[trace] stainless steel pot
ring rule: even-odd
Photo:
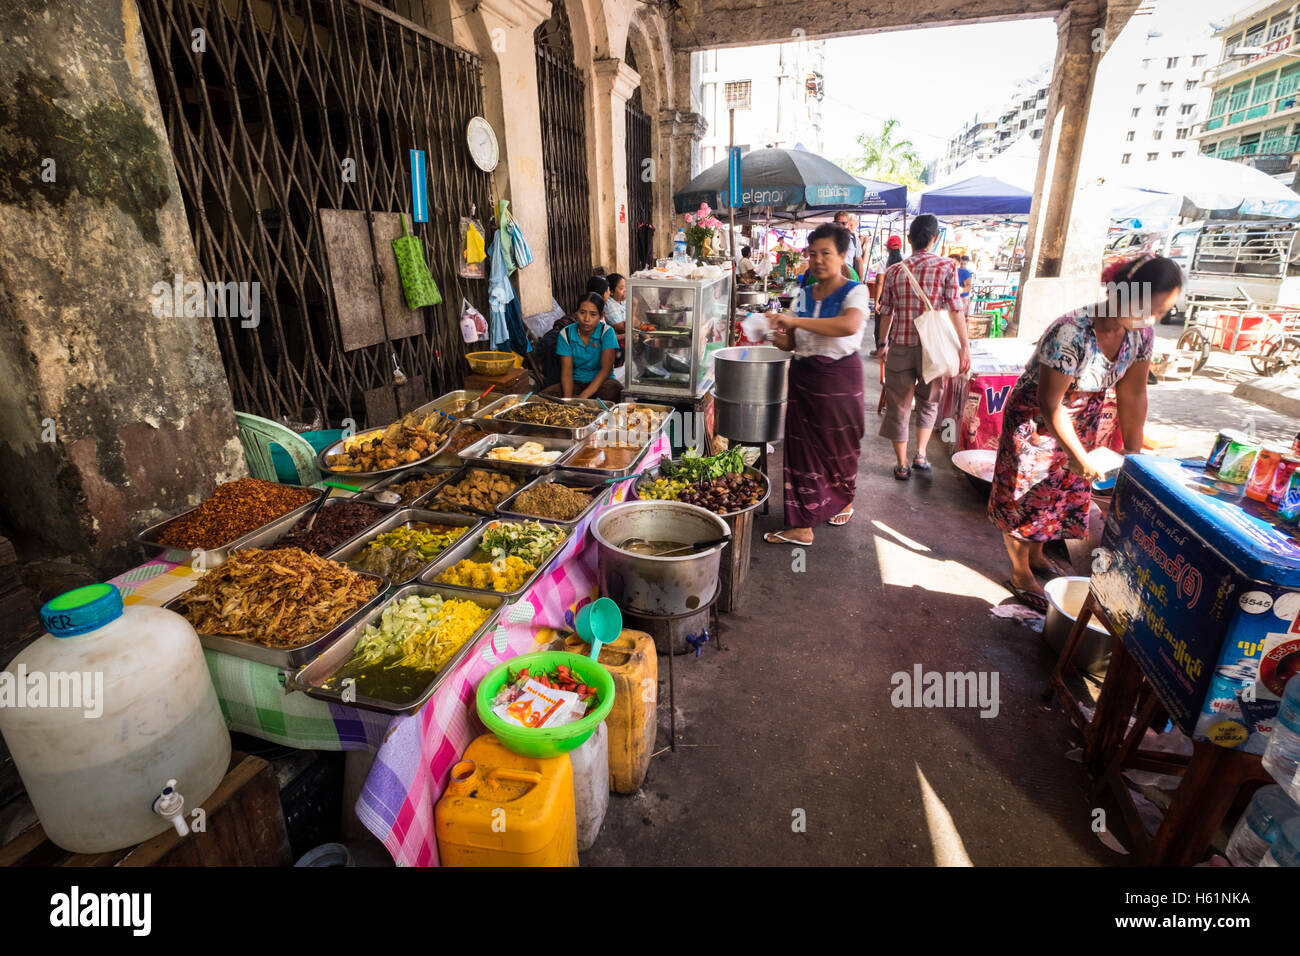
[[[787,403],[782,402],[769,404],[742,404],[728,401],[715,396],[715,430],[717,435],[739,442],[752,443],[774,442],[783,439]]]
[[[715,398],[737,404],[767,405],[785,402],[787,395],[787,372],[792,353],[786,352],[771,346],[748,346],[721,349],[714,353]]]
[[[767,293],[759,291],[739,291],[736,295],[737,305],[742,308],[751,309],[765,307],[769,298]]]
[[[1043,629],[1043,639],[1059,656],[1077,619],[1077,614],[1088,594],[1089,577],[1059,577],[1045,583],[1044,589],[1049,603]],[[1112,645],[1111,637],[1094,618],[1089,621],[1089,626],[1072,658],[1073,665],[1082,672],[1102,676],[1106,673]]]
[[[714,597],[718,584],[721,553],[726,543],[682,556],[660,557],[623,550],[622,543],[633,537],[654,541],[671,541],[686,544],[730,535],[730,528],[723,519],[702,508],[673,501],[634,501],[611,507],[602,512],[593,523],[592,532],[598,543],[598,575],[601,592],[612,599],[630,614],[667,615],[685,614],[705,606]]]

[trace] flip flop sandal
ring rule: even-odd
[[[1048,607],[1048,602],[1044,595],[1017,587],[1008,579],[1002,585],[1010,591],[1017,602],[1038,612],[1046,614]]]
[[[1074,575],[1074,569],[1063,566],[1059,561],[1052,560],[1048,560],[1044,566],[1036,567],[1031,567],[1032,571],[1041,576],[1066,577]]]
[[[901,481],[909,480],[911,476],[911,469],[907,466],[894,466],[893,473],[894,478]]]
[[[932,470],[932,466],[928,461],[928,459],[922,456],[918,456],[913,460],[912,467],[920,471],[927,472]]]
[[[768,543],[787,543],[802,547],[812,547],[813,541],[802,541],[787,536],[784,531],[778,531],[776,532],[770,532],[764,535],[764,541]]]
[[[827,524],[838,527],[847,524],[851,519],[855,513],[854,507],[850,506],[847,511],[828,519]]]

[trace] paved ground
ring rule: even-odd
[[[1105,849],[1092,832],[1081,767],[1064,756],[1077,741],[1061,708],[1039,704],[1038,695],[1055,660],[1035,631],[989,614],[1004,598],[1005,556],[999,536],[984,516],[984,498],[950,466],[937,441],[931,446],[934,473],[901,484],[890,477],[891,453],[875,434],[878,381],[874,359],[868,359],[868,435],[862,454],[856,517],[846,528],[821,527],[800,571],[790,548],[756,542],[744,607],[725,618],[724,651],[708,645],[702,658],[677,657],[679,750],[655,756],[645,787],[634,797],[613,795],[600,840],[582,860],[587,865],[670,864],[862,864],[923,866],[969,859],[975,865],[1125,865],[1127,858]],[[1159,384],[1150,390],[1150,421],[1171,427],[1177,455],[1203,454],[1220,426],[1251,424],[1265,438],[1289,441],[1299,423],[1231,396],[1232,388],[1250,369],[1243,361],[1215,355],[1204,373],[1187,382]],[[981,718],[976,709],[907,709],[891,707],[892,674],[925,670],[997,672],[1000,707],[997,717]],[[769,516],[758,518],[759,531],[782,527],[778,500]],[[659,748],[667,746],[667,706],[662,706]],[[1176,338],[1180,328],[1163,327],[1160,336]],[[807,832],[794,832],[801,810]]]

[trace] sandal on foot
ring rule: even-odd
[[[911,475],[911,469],[905,465],[896,465],[893,470],[893,475],[897,480],[904,481],[909,480]]]
[[[1031,570],[1045,578],[1074,576],[1075,571],[1070,568],[1053,559],[1047,559],[1044,565],[1038,566],[1031,566]]]
[[[770,532],[764,535],[764,541],[768,543],[784,543],[804,547],[810,547],[814,543],[811,541],[804,541],[788,536],[785,531],[777,531],[775,532]]]
[[[827,521],[828,524],[834,526],[842,526],[848,523],[853,516],[855,511],[851,504],[847,510],[838,514]]]
[[[913,468],[920,471],[927,472],[932,470],[932,466],[924,456],[917,455],[914,459],[912,465]]]
[[[1044,594],[1017,587],[1009,578],[1003,585],[1006,589],[1010,591],[1017,602],[1036,611],[1045,614],[1048,609],[1048,602]]]

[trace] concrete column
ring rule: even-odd
[[[161,318],[154,311],[156,282],[204,281],[197,262],[135,4],[104,0],[18,0],[0,6],[0,289],[0,472],[4,477],[0,516],[24,557],[66,553],[86,560],[102,574],[121,570],[140,557],[132,535],[147,524],[190,507],[220,482],[246,473],[212,318]],[[247,276],[206,276],[214,281],[242,281]]]
[[[592,252],[594,261],[605,266],[606,270],[627,273],[630,260],[626,222],[619,222],[618,211],[620,203],[627,209],[626,102],[641,81],[638,73],[618,58],[606,58],[595,61],[593,69],[594,118],[590,128],[596,158],[593,194],[596,206],[593,210]]]
[[[1109,213],[1098,192],[1106,169],[1114,160],[1115,127],[1127,119],[1125,86],[1129,81],[1141,24],[1127,27],[1138,0],[1073,0],[1058,17],[1058,47],[1050,88],[1035,194],[1037,198],[1027,232],[1024,276],[1098,278]]]
[[[501,161],[496,174],[497,194],[509,194],[511,211],[527,238],[535,257],[533,264],[516,272],[522,314],[527,316],[550,310],[553,301],[547,228],[547,214],[535,49],[533,41],[534,30],[550,16],[551,4],[545,0],[481,0],[476,7],[489,40],[490,53],[484,57],[487,100],[493,113],[499,103],[500,119],[490,116],[500,141]]]

